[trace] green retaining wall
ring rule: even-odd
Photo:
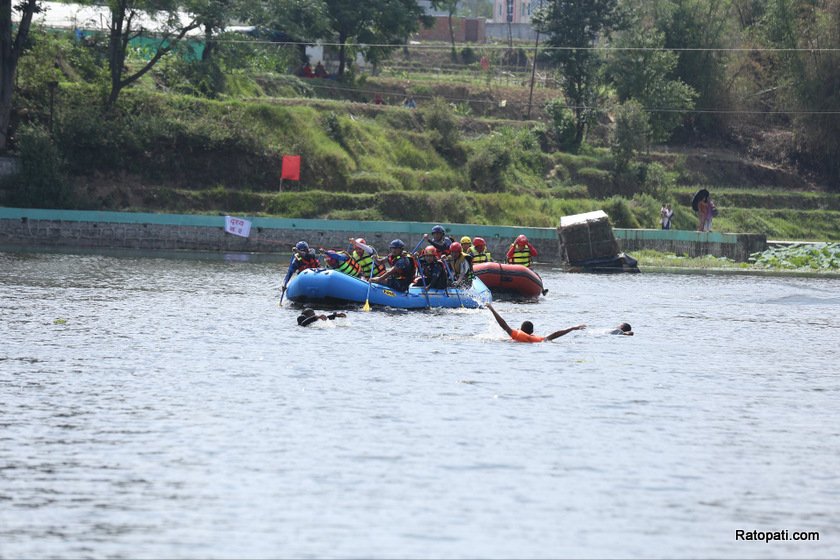
[[[302,239],[317,247],[345,247],[349,237],[363,237],[381,251],[395,238],[402,238],[411,249],[418,243],[422,235],[431,231],[435,223],[276,218],[254,217],[243,215],[235,216],[252,222],[251,236],[246,239],[224,233],[224,215],[194,215],[4,208],[0,208],[0,244],[134,248],[272,252],[288,252],[293,244]],[[561,250],[556,229],[440,223],[457,239],[464,235],[484,237],[491,252],[498,258],[505,252],[514,238],[521,234],[527,235],[540,250],[540,260],[559,263]]]
[[[271,218],[236,215],[252,222],[251,236],[246,239],[224,233],[224,215],[195,215],[8,208],[0,207],[0,245],[67,246],[177,250],[288,252],[293,244],[302,239],[317,247],[345,247],[348,237],[363,237],[381,251],[392,239],[400,237],[412,248],[435,224],[426,222],[404,222]],[[766,236],[755,234],[706,233],[678,230],[614,229],[614,234],[623,250],[629,253],[646,248],[692,256],[715,255],[745,261],[751,253],[766,249]],[[484,237],[496,260],[501,258],[515,237],[524,233],[539,250],[539,261],[561,263],[563,252],[557,229],[441,223],[457,239],[464,235]]]
[[[751,253],[767,250],[767,240],[765,234],[703,232],[684,230],[638,229],[614,229],[614,235],[625,252],[631,253],[640,250],[655,250],[695,257],[707,255],[724,256],[740,262],[746,262]]]

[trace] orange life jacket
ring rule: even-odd
[[[535,335],[526,333],[523,331],[516,329],[512,329],[510,335],[512,339],[518,342],[533,343],[539,342],[543,342],[545,338]]]

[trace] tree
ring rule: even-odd
[[[840,0],[774,0],[768,4],[762,27],[766,42],[771,46],[780,49],[797,49],[772,53],[770,60],[778,65],[778,76],[781,83],[777,102],[781,108],[795,112],[792,118],[801,160],[810,166],[826,174],[835,185],[840,185],[840,116],[836,112],[840,102]]]
[[[108,59],[110,79],[110,91],[107,103],[109,107],[114,105],[122,89],[141,78],[164,56],[175,48],[188,32],[200,26],[200,22],[193,17],[184,22],[181,21],[182,12],[178,10],[178,3],[174,0],[109,0],[108,5],[111,15],[109,26]],[[139,20],[146,14],[160,24],[160,28],[157,32],[159,43],[149,60],[138,70],[125,76],[125,65],[130,41],[144,34],[145,30]]]
[[[638,101],[629,100],[616,108],[615,124],[611,137],[610,147],[616,166],[616,170],[621,172],[626,170],[630,162],[637,153],[648,148],[650,135],[650,127],[648,115]]]
[[[538,31],[549,36],[546,45],[554,48],[549,55],[560,68],[562,75],[561,82],[575,117],[575,146],[581,146],[587,124],[593,113],[592,103],[595,98],[602,61],[599,54],[593,48],[601,36],[622,27],[623,19],[616,0],[553,0],[535,14],[533,20]]]
[[[375,59],[380,58],[401,44],[408,35],[418,30],[424,12],[415,0],[326,0],[331,29],[338,35],[339,53],[338,77],[342,77],[346,68],[347,48],[348,42],[354,42],[361,45],[360,50]]]
[[[650,115],[651,139],[655,142],[663,142],[668,140],[672,132],[682,121],[685,111],[693,108],[697,92],[681,80],[672,77],[678,61],[678,55],[672,51],[660,50],[664,44],[664,34],[654,29],[649,29],[639,21],[632,25],[616,41],[618,49],[613,53],[608,63],[608,72],[615,85],[617,95],[622,102],[634,98]]]
[[[455,38],[453,22],[453,17],[457,10],[459,2],[459,0],[432,0],[432,6],[436,9],[446,9],[448,16],[448,24],[451,43],[451,58],[453,62],[457,61],[457,55],[455,45]]]
[[[13,7],[20,14],[20,18],[17,28],[17,33],[13,34],[12,13],[13,9],[11,0],[0,0],[0,153],[5,152],[7,148],[15,81],[18,62],[27,42],[33,16],[41,10],[40,2],[36,0],[22,0]]]
[[[726,80],[726,69],[731,57],[724,49],[733,45],[737,36],[736,19],[732,17],[734,11],[733,0],[663,0],[658,3],[662,9],[655,25],[665,34],[664,47],[679,52],[675,73],[678,78],[693,88],[697,93],[697,107],[711,112],[699,114],[696,124],[702,129],[712,132],[719,132],[725,125],[721,111],[729,108],[729,85]]]

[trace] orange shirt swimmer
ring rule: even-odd
[[[488,309],[490,309],[500,326],[510,335],[512,339],[518,342],[532,343],[549,341],[569,333],[569,332],[586,328],[586,325],[582,324],[555,332],[544,337],[538,336],[533,334],[533,324],[529,321],[524,321],[519,329],[512,329],[500,315],[496,311],[491,304],[487,304]]]

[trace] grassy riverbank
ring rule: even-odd
[[[228,93],[213,100],[179,93],[165,67],[144,77],[135,88],[124,90],[116,107],[105,109],[100,89],[66,70],[61,76],[53,103],[46,97],[48,73],[39,74],[33,57],[21,70],[22,93],[16,142],[23,168],[21,175],[0,184],[0,205],[126,211],[225,213],[286,217],[371,220],[406,220],[553,227],[561,216],[604,209],[618,228],[657,228],[661,203],[669,202],[675,207],[674,228],[694,230],[697,221],[689,203],[698,188],[709,188],[720,212],[714,225],[716,231],[764,233],[770,238],[840,240],[840,194],[826,190],[777,165],[751,160],[736,148],[670,146],[637,154],[628,166],[618,167],[609,148],[609,119],[595,124],[587,142],[575,153],[563,152],[557,127],[543,107],[561,92],[538,87],[530,119],[524,113],[528,90],[517,84],[481,83],[476,69],[463,68],[460,81],[415,65],[349,82],[302,80],[283,74],[231,74]],[[282,155],[302,156],[301,181],[279,184]],[[399,103],[410,85],[420,104],[417,110],[404,109]],[[369,103],[372,91],[385,91],[383,106]],[[54,55],[43,58],[51,66]],[[443,99],[465,99],[461,104]]]

